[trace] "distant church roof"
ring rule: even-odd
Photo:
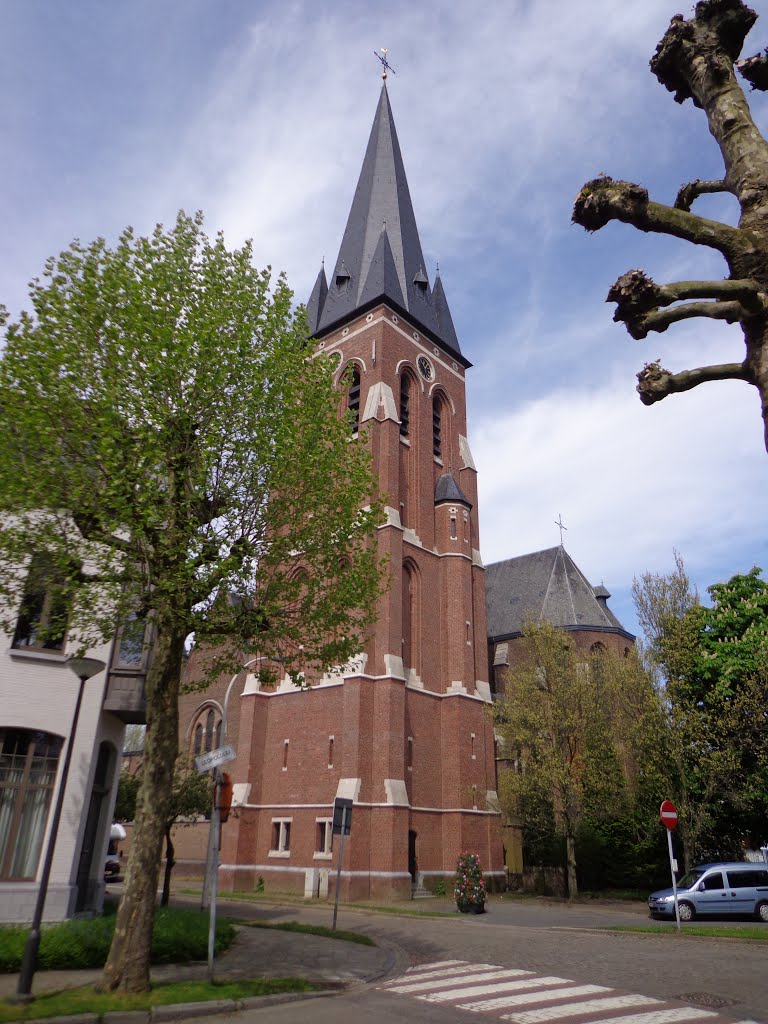
[[[616,630],[630,636],[607,605],[608,592],[603,586],[593,588],[561,545],[486,566],[486,585],[489,637],[498,638],[521,633],[526,618],[544,619],[561,628],[590,628]]]
[[[434,290],[430,288],[395,126],[385,84],[382,89],[360,175],[334,270],[327,282],[324,270],[320,272],[308,304],[310,327],[313,334],[321,335],[382,300],[386,301],[426,333],[449,354],[466,366],[470,365],[461,352],[442,284],[437,277]]]

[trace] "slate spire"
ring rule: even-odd
[[[381,92],[363,163],[337,260],[315,322],[309,320],[314,334],[322,334],[382,300],[387,301],[465,365],[449,313],[439,318],[435,298],[424,270],[425,264],[402,158],[385,84]],[[447,311],[444,295],[440,286],[442,307]],[[316,283],[311,304],[320,286]]]
[[[312,335],[317,331],[328,292],[328,287],[323,262],[311,294],[307,304],[307,310],[309,325],[310,335]]]

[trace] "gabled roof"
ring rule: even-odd
[[[380,301],[386,301],[432,338],[453,357],[468,365],[461,353],[442,285],[436,282],[435,294],[430,287],[404,167],[387,91],[383,86],[339,254],[325,294],[318,303],[318,317],[309,319],[314,335],[322,335]],[[310,305],[322,290],[316,282]]]
[[[561,545],[486,566],[486,587],[489,636],[495,639],[521,633],[526,618],[543,619],[560,628],[572,629],[577,628],[619,631],[631,638],[606,603],[610,593],[603,587],[593,588]]]

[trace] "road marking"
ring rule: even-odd
[[[641,995],[619,995],[580,1001],[511,1015],[505,1019],[514,1020],[518,1024],[541,1024],[566,1017],[591,1013],[598,1011],[625,1008],[644,1005],[660,1004],[660,1000],[655,998]]]
[[[553,976],[537,975],[531,971],[505,968],[491,964],[476,964],[459,960],[446,960],[414,966],[399,978],[379,985],[380,989],[434,1003],[453,1003],[454,1008],[480,1013],[495,1013],[498,1019],[519,1024],[555,1024],[568,1018],[583,1018],[577,1024],[674,1024],[687,1021],[723,1021],[728,1020],[713,1010],[669,1004],[673,1001],[636,994],[618,992],[614,989],[594,984],[578,984],[571,980]],[[625,1011],[644,1006],[656,1008],[642,1012],[605,1015],[610,1011]],[[734,1024],[758,1024],[750,1020],[740,1020]]]
[[[435,971],[423,971],[413,975],[409,970],[404,978],[398,979],[385,985],[390,990],[405,993],[423,990],[430,988],[460,983],[464,980],[472,980],[491,977],[497,977],[510,975],[518,977],[532,974],[532,972],[502,968],[497,965],[489,965],[485,964],[473,965],[467,964],[462,967],[456,967]]]
[[[621,1015],[616,1017],[600,1018],[589,1023],[591,1024],[672,1024],[672,1022],[714,1017],[719,1015],[713,1011],[696,1009],[692,1007],[683,1007],[681,1008],[672,1008],[631,1015]],[[514,1020],[514,1017],[503,1017],[502,1019]]]
[[[565,987],[552,988],[548,987],[538,991],[532,991],[491,999],[459,1004],[458,1008],[479,1012],[489,1010],[504,1009],[511,1006],[522,1006],[551,1001],[562,998],[570,998],[583,995],[592,995],[611,992],[610,988],[594,985],[573,985],[568,983],[566,979],[558,979],[546,978],[544,982],[549,986],[553,982],[563,983]],[[475,991],[465,991],[465,995],[474,996]]]

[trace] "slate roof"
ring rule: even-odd
[[[607,605],[608,592],[604,586],[593,588],[561,545],[486,566],[486,586],[489,638],[499,638],[521,633],[526,617],[542,618],[561,628],[577,628],[619,631],[631,637]]]
[[[434,290],[430,287],[401,153],[385,84],[381,92],[362,167],[336,263],[327,283],[322,269],[309,300],[310,327],[314,335],[321,335],[383,300],[402,313],[454,358],[466,366],[470,365],[461,352],[442,284],[437,278]]]
[[[444,502],[451,502],[464,505],[471,509],[471,504],[463,493],[455,478],[451,472],[446,472],[439,477],[436,483],[434,500],[436,504]]]

